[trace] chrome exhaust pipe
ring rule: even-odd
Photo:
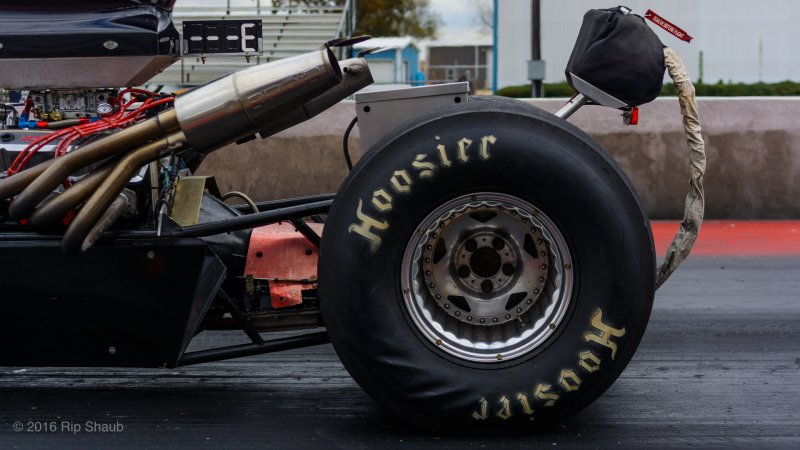
[[[188,145],[202,153],[213,150],[251,135],[268,126],[288,111],[299,107],[342,82],[342,72],[331,50],[326,48],[321,50],[307,53],[245,69],[195,89],[176,98],[175,109],[180,127],[186,136]]]
[[[340,61],[339,65],[342,72],[342,82],[326,91],[300,107],[288,112],[267,127],[259,131],[260,138],[266,138],[316,116],[342,100],[347,98],[374,82],[374,81],[365,58],[360,57]]]

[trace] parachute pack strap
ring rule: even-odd
[[[689,254],[700,230],[704,214],[704,202],[703,179],[706,168],[706,156],[704,142],[702,137],[697,104],[694,87],[679,56],[672,48],[664,47],[664,53],[666,66],[675,86],[679,101],[688,148],[689,160],[689,189],[685,201],[684,215],[680,227],[667,251],[665,259],[657,271],[656,278],[656,288],[660,287],[686,258]]]

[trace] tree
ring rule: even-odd
[[[368,34],[374,36],[411,36],[417,38],[435,38],[437,29],[441,22],[440,16],[430,11],[429,0],[357,0],[356,4],[357,24],[355,34]],[[273,5],[278,7],[297,6],[319,7],[330,6],[340,6],[344,4],[345,0],[273,0]]]
[[[476,12],[476,15],[474,19],[474,23],[479,26],[482,33],[492,33],[494,29],[494,8],[491,0],[472,0],[473,6]]]

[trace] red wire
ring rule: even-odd
[[[15,159],[7,171],[10,176],[21,171],[27,166],[33,156],[45,145],[57,139],[61,139],[55,150],[54,157],[60,157],[67,153],[68,148],[76,139],[114,128],[123,128],[140,118],[144,112],[157,106],[174,101],[174,97],[166,97],[154,101],[152,97],[159,95],[157,93],[135,88],[129,88],[120,92],[117,97],[118,102],[121,106],[118,111],[96,122],[78,125],[54,132],[37,139],[26,147]],[[141,106],[130,112],[126,110],[138,101],[134,97],[123,104],[123,96],[129,93],[137,93],[151,96],[143,102]]]

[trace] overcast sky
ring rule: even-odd
[[[433,11],[439,13],[443,20],[443,25],[439,30],[439,43],[491,43],[491,36],[487,33],[481,33],[477,20],[477,12],[476,1],[482,1],[490,5],[493,0],[429,0]],[[178,0],[177,7],[206,6],[219,6],[223,8],[226,4],[226,0]],[[231,6],[255,6],[257,0],[231,0]],[[261,5],[271,5],[270,0],[262,0]]]

